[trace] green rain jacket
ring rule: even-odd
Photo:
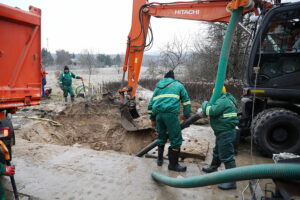
[[[156,84],[156,88],[150,101],[148,107],[148,113],[150,114],[150,118],[151,120],[155,120],[155,118],[156,114],[161,113],[170,113],[179,114],[180,112],[180,101],[183,105],[183,112],[184,116],[188,117],[190,116],[191,108],[191,103],[189,97],[185,88],[180,82],[171,78],[163,78]]]
[[[70,72],[66,73],[64,71],[60,73],[60,86],[62,89],[65,85],[65,87],[68,87],[72,86],[72,78],[80,79],[81,78],[80,76],[76,76],[73,72],[69,71]]]
[[[213,104],[211,105],[208,103],[204,103],[202,107],[202,108],[206,115],[210,117],[210,122],[211,126],[215,133],[216,134],[220,133],[221,132],[228,131],[234,129],[236,125],[237,126],[239,122],[237,118],[237,100],[229,93],[223,93],[221,97]]]

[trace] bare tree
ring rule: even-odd
[[[218,63],[219,54],[222,41],[222,36],[220,31],[214,30],[211,29],[212,24],[206,23],[207,27],[204,29],[202,28],[198,33],[193,41],[193,43],[190,54],[189,54],[186,65],[187,65],[187,75],[188,75],[187,79],[194,81],[198,81],[203,80],[210,81],[214,80]],[[212,31],[216,35],[212,38]],[[206,35],[205,37],[202,35]]]
[[[80,56],[79,60],[82,66],[88,69],[89,78],[88,82],[89,80],[89,86],[91,83],[91,76],[95,67],[96,67],[96,61],[95,57],[93,53],[93,51],[89,50],[83,50]]]
[[[203,39],[204,36],[196,37],[201,39],[194,40],[193,48],[192,49],[192,53],[189,57],[187,64],[188,73],[191,80],[200,80],[204,79],[208,81],[214,81],[216,76],[220,53],[227,25],[226,23],[207,23],[208,25],[207,34],[206,32],[207,37]],[[241,65],[245,56],[245,50],[247,41],[249,36],[245,34],[242,30],[238,28],[235,33],[228,63],[227,78],[238,79],[242,79],[244,71],[244,67]],[[250,21],[244,18],[244,24]],[[203,30],[201,30],[199,34],[203,35]]]
[[[117,54],[113,59],[113,64],[116,69],[118,73],[119,74],[121,70],[122,65],[120,64],[122,64],[122,60],[123,60],[120,55],[121,54]]]
[[[179,38],[175,36],[172,41],[168,42],[161,50],[160,57],[161,58],[160,63],[165,69],[170,70],[174,70],[179,66],[185,64],[187,55],[188,45],[185,39],[181,38]]]
[[[161,69],[160,67],[159,69],[159,57],[155,58],[154,57],[150,59],[149,59],[146,64],[147,68],[147,73],[150,77],[150,79],[156,79],[158,75],[163,73]]]
[[[50,50],[49,52],[46,48],[42,48],[42,63],[44,67],[51,65],[53,65],[54,61],[54,60],[50,52]]]
[[[56,53],[56,64],[61,65],[66,65],[71,63],[71,56],[69,52],[64,50],[57,50]]]
[[[229,61],[228,68],[227,77],[230,78],[235,79],[233,80],[240,79],[240,80],[243,78],[245,70],[246,69],[244,65],[245,65],[249,54],[249,47],[247,44],[250,38],[250,36],[244,31],[239,27],[237,27],[237,31],[235,31],[234,39],[233,42],[230,54],[231,54]],[[254,24],[250,24],[250,16],[251,15],[247,14],[242,18],[242,22],[244,26],[251,30],[251,26]]]

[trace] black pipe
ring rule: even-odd
[[[155,140],[141,150],[136,154],[137,157],[141,157],[145,154],[149,152],[151,150],[157,146],[157,140]]]
[[[188,127],[192,124],[204,116],[203,115],[202,113],[196,113],[196,114],[188,118],[188,119],[181,123],[181,130],[182,130]],[[157,146],[157,140],[155,140],[141,150],[136,154],[137,157],[141,157]]]
[[[196,114],[188,118],[188,119],[181,123],[181,130],[182,130],[188,127],[195,122],[203,117],[203,114],[201,113],[196,113]]]
[[[14,175],[10,176],[10,178],[12,186],[15,199],[15,200],[19,200],[18,193],[14,177]],[[10,161],[7,161],[7,165],[10,166],[11,166],[11,165]]]

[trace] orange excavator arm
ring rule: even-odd
[[[132,24],[130,32],[128,36],[127,47],[123,68],[122,89],[119,90],[122,102],[121,107],[121,118],[123,127],[127,130],[132,131],[140,130],[138,126],[134,123],[133,119],[138,118],[139,114],[136,110],[135,99],[144,51],[152,45],[153,37],[150,22],[151,16],[162,18],[171,18],[215,22],[229,22],[231,15],[230,11],[243,7],[243,12],[246,13],[252,11],[256,13],[256,9],[252,0],[208,0],[184,2],[162,3],[152,2],[148,4],[148,0],[133,0]],[[125,76],[128,71],[127,84],[124,88]],[[258,0],[258,6],[261,0]],[[149,38],[147,43],[147,37]]]
[[[150,20],[151,16],[163,18],[172,18],[193,20],[213,22],[228,22],[230,18],[231,14],[229,11],[242,6],[245,7],[251,7],[243,12],[249,12],[253,5],[247,5],[253,1],[243,0],[233,0],[235,1],[221,0],[195,1],[186,2],[158,3],[154,2],[150,3],[146,0],[133,0],[132,26],[128,36],[127,47],[123,68],[124,73],[122,83],[122,88],[124,85],[125,74],[128,70],[128,82],[127,86],[119,91],[123,99],[125,91],[133,99],[135,98],[137,86],[139,78],[142,61],[145,48],[150,47],[152,40],[152,32],[150,24]],[[151,33],[149,43],[146,43],[147,34],[149,29]]]

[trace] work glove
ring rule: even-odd
[[[181,120],[185,121],[186,120],[189,118],[185,116],[181,116]]]
[[[202,104],[202,110],[203,114],[207,115],[206,114],[206,108],[208,104],[208,101],[204,101]]]
[[[4,175],[6,175],[13,176],[15,173],[15,166],[9,166],[5,164],[4,166],[5,168]]]
[[[155,120],[151,120],[151,124],[153,128],[156,128],[156,121]]]
[[[203,112],[202,108],[199,108],[197,111],[198,114],[203,114]]]
[[[80,80],[83,81],[83,77],[81,77]]]

